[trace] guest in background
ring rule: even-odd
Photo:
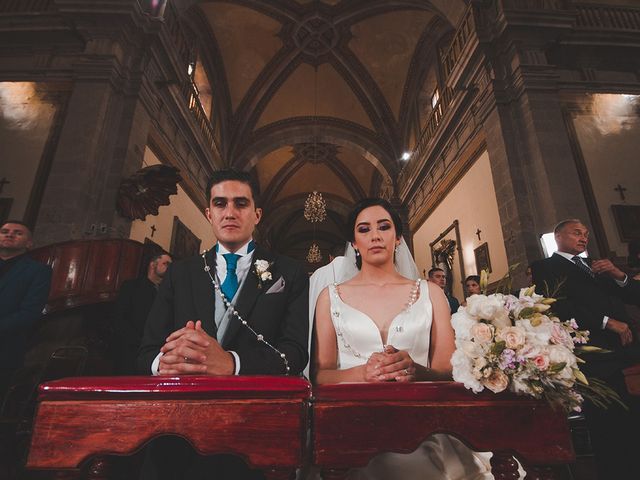
[[[640,400],[628,394],[622,370],[640,361],[640,348],[629,325],[629,318],[623,302],[640,304],[640,282],[632,280],[608,259],[593,260],[579,256],[588,248],[589,230],[580,219],[568,219],[559,223],[554,230],[558,251],[551,256],[533,264],[533,277],[537,292],[544,295],[552,295],[559,300],[552,307],[555,314],[563,320],[575,319],[579,327],[590,331],[589,344],[607,349],[607,353],[585,354],[584,374],[603,380],[619,394],[629,411],[614,404],[604,410],[587,401],[584,410],[594,449],[598,479],[640,478],[640,472],[637,461],[637,436],[640,429]]]
[[[469,275],[465,280],[465,289],[466,293],[465,300],[461,305],[466,306],[466,298],[467,298],[473,295],[477,295],[481,294],[480,281],[480,277],[477,275]]]
[[[481,294],[480,281],[480,276],[476,275],[471,275],[466,278],[465,281],[466,296],[468,297],[475,294]]]
[[[12,374],[22,366],[27,346],[28,335],[37,321],[41,316],[48,297],[51,279],[51,268],[30,258],[26,253],[33,245],[32,232],[25,223],[15,220],[9,220],[0,227],[0,402],[9,387]]]
[[[158,287],[172,261],[171,255],[163,252],[159,252],[148,260],[145,276],[125,281],[120,288],[115,306],[113,322],[114,328],[114,370],[117,375],[135,375],[137,371],[137,353],[141,343],[146,320],[155,299]]]
[[[459,301],[448,291],[447,286],[447,280],[445,271],[442,268],[434,267],[428,271],[428,278],[437,285],[444,291],[450,307],[450,314],[456,313],[460,305]]]

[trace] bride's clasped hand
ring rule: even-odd
[[[416,380],[416,365],[408,352],[399,350],[391,345],[385,345],[383,352],[374,352],[369,358],[365,365],[364,382],[383,382],[387,381],[410,382]]]

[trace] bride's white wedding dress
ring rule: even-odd
[[[445,434],[437,434],[431,436],[410,454],[386,453],[377,456],[364,468],[350,472],[350,479],[386,480],[395,479],[409,480],[416,479],[470,480],[493,479],[490,469],[489,461],[491,453],[475,453],[455,438]],[[338,351],[338,369],[345,369],[364,364],[373,352],[382,352],[384,347],[379,329],[370,317],[342,301],[339,291],[339,286],[332,284],[329,288],[332,321],[337,335]],[[415,362],[424,366],[429,366],[429,349],[432,318],[432,307],[429,296],[428,283],[424,280],[417,280],[411,298],[416,301],[409,301],[406,308],[393,319],[388,330],[387,344],[391,345],[397,349],[407,351]]]

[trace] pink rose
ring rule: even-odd
[[[547,369],[549,365],[549,360],[548,356],[540,354],[535,357],[534,357],[533,361],[536,366],[538,370],[543,371]]]
[[[471,333],[474,340],[480,343],[486,343],[491,341],[493,337],[493,327],[485,323],[479,322],[474,325],[471,330]]]
[[[522,328],[518,327],[507,327],[502,330],[498,335],[500,339],[505,341],[507,348],[515,350],[521,347],[525,344],[525,332]]]
[[[490,376],[483,381],[483,385],[495,393],[503,392],[508,386],[509,380],[506,374],[499,370],[494,370]]]
[[[570,334],[567,331],[562,325],[558,323],[553,323],[551,330],[551,342],[558,345],[562,345],[572,350],[573,350],[573,341]]]

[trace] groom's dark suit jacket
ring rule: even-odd
[[[289,374],[298,374],[303,370],[308,360],[308,276],[299,263],[290,258],[275,254],[257,246],[253,253],[250,269],[237,297],[236,309],[254,330],[286,356],[291,370]],[[172,263],[164,277],[146,323],[144,335],[138,357],[138,366],[141,373],[150,374],[151,364],[170,333],[185,326],[188,321],[201,320],[205,331],[216,339],[214,287],[208,274],[204,269],[204,261],[200,255]],[[250,375],[261,374],[285,374],[284,361],[271,349],[262,343],[236,318],[231,317],[221,346],[226,350],[236,351],[240,360],[240,374]],[[272,280],[259,282],[254,265],[255,260],[273,262],[269,269],[272,275]],[[215,276],[216,255],[213,248],[206,253],[207,263],[211,268],[210,273]],[[282,277],[285,286],[278,293],[267,293]]]
[[[590,331],[590,344],[615,351],[623,350],[619,335],[607,329],[602,329],[603,316],[629,323],[629,318],[623,303],[640,304],[640,282],[629,279],[627,286],[621,287],[611,278],[605,275],[595,275],[594,279],[570,261],[555,253],[550,257],[532,264],[533,280],[536,286],[536,291],[542,295],[552,294],[555,288],[560,287],[554,296],[559,299],[552,307],[553,311],[562,319],[574,318],[581,329],[586,329]]]

